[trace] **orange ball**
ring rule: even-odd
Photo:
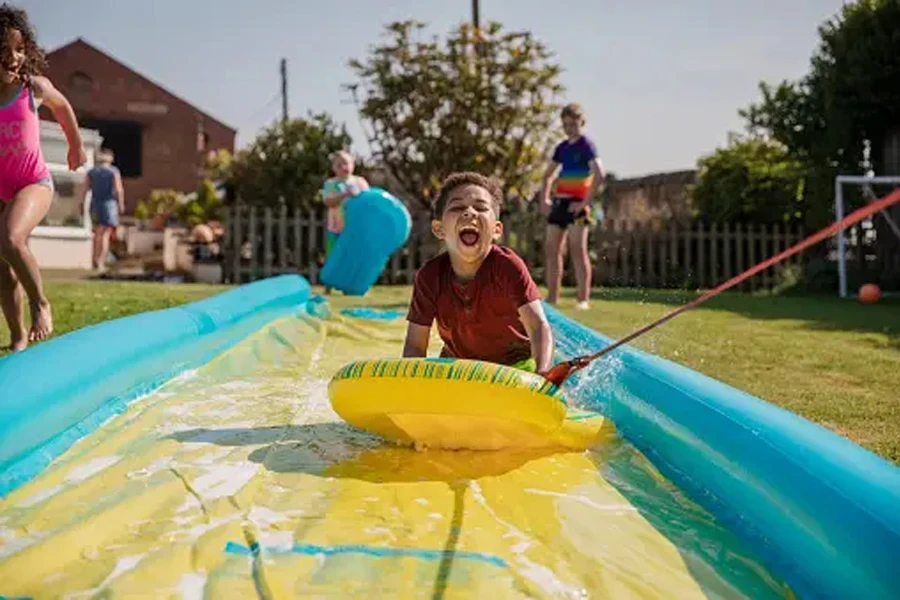
[[[880,299],[881,293],[880,288],[874,284],[865,284],[860,287],[858,294],[859,301],[865,304],[874,304]]]

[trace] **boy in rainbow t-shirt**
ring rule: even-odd
[[[590,201],[606,177],[592,141],[581,133],[586,120],[580,105],[572,103],[564,107],[561,113],[562,124],[567,138],[556,147],[550,164],[544,173],[541,210],[547,216],[548,226],[545,243],[546,259],[546,282],[548,289],[547,302],[553,304],[557,303],[563,268],[563,244],[571,225],[572,235],[568,236],[577,286],[577,309],[587,309],[591,282],[591,268],[587,244],[589,227],[592,221]],[[552,203],[550,199],[551,184],[555,179]]]

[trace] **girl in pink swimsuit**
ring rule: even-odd
[[[50,303],[44,294],[39,267],[27,244],[28,236],[47,214],[53,198],[52,179],[41,152],[39,119],[36,109],[42,101],[50,108],[66,135],[69,148],[67,160],[70,170],[76,171],[86,160],[76,118],[69,101],[40,73],[45,64],[44,54],[36,44],[34,32],[24,11],[3,4],[0,8],[0,304],[10,331],[11,342],[10,349],[16,351],[24,350],[30,341],[43,340],[51,334],[53,328]],[[30,331],[26,332],[24,321],[23,288],[28,297],[32,319]]]

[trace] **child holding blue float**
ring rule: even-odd
[[[342,149],[331,156],[331,165],[335,176],[326,180],[322,188],[323,201],[327,207],[325,242],[325,255],[326,261],[344,228],[345,221],[343,205],[346,200],[357,195],[361,192],[369,189],[369,185],[365,178],[353,174],[354,168],[354,162],[352,154]]]
[[[432,324],[436,319],[440,336],[444,343],[441,356],[486,361],[544,374],[551,366],[553,343],[551,330],[541,304],[541,295],[523,260],[510,249],[493,243],[502,236],[503,224],[498,220],[503,200],[502,189],[497,181],[477,173],[466,172],[451,174],[444,182],[434,201],[432,227],[434,235],[445,242],[448,251],[424,264],[417,273],[407,318],[408,326],[403,352],[403,357],[426,357]]]

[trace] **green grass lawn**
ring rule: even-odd
[[[636,346],[675,361],[808,418],[900,465],[900,303],[895,299],[872,306],[832,297],[762,297],[740,294],[725,294],[681,315],[632,343]],[[695,296],[689,293],[625,290],[605,290],[598,293],[599,299],[587,313],[572,312],[573,300],[561,304],[566,313],[594,329],[617,338],[661,316]]]
[[[60,335],[93,324],[141,312],[162,309],[198,300],[228,289],[226,286],[143,283],[55,279],[47,278],[45,282],[45,292],[52,303],[54,320],[54,335]],[[9,345],[9,333],[4,321],[0,321],[0,349]],[[26,325],[30,324],[30,317],[26,309]]]
[[[635,341],[634,345],[685,365],[776,404],[823,425],[900,465],[900,301],[892,298],[872,307],[830,297],[753,296],[727,293],[679,317]],[[143,311],[159,309],[199,299],[228,288],[217,286],[48,280],[46,289],[54,305],[57,333],[64,333],[90,324]],[[571,294],[561,301],[561,310],[589,326],[612,337],[619,337],[671,310],[694,296],[688,292],[620,289],[597,290],[590,312],[574,311]],[[346,298],[337,293],[329,298],[336,308],[364,305],[386,308],[406,308],[410,287],[378,287],[363,298]],[[0,346],[8,344],[6,327],[0,327]]]

